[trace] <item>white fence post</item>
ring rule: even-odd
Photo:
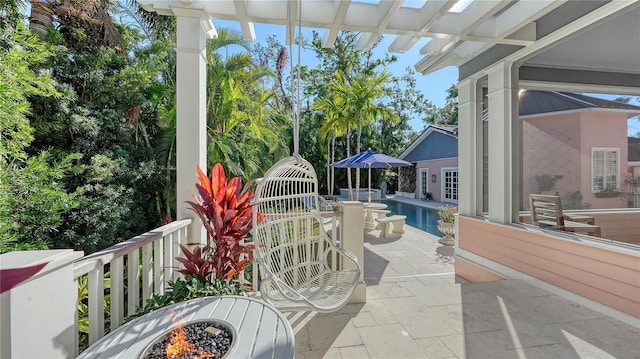
[[[12,269],[32,266],[43,263],[48,263],[40,272],[8,291],[0,294],[0,358],[38,358],[44,355],[48,358],[75,358],[77,350],[77,302],[78,290],[74,274],[73,261],[83,256],[82,252],[67,249],[57,250],[31,251],[12,252],[0,255],[0,269]]]
[[[362,303],[366,302],[366,285],[364,279],[364,216],[363,203],[358,201],[341,201],[342,209],[342,218],[340,222],[340,237],[342,248],[354,254],[357,258],[361,270],[359,283],[349,303]],[[351,264],[345,262],[347,268]]]

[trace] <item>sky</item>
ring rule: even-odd
[[[431,103],[439,107],[444,106],[448,88],[453,84],[457,83],[458,71],[456,67],[450,66],[426,75],[416,72],[417,79],[416,83],[417,87]],[[386,67],[388,71],[397,76],[403,76],[407,67],[414,69],[414,65],[424,57],[419,52],[428,39],[421,39],[408,51],[404,53],[396,53],[397,61]],[[286,26],[259,23],[255,23],[256,43],[266,43],[266,39],[274,34],[280,42],[285,44],[286,34]],[[390,45],[394,39],[394,36],[383,36],[381,42],[372,50],[375,57],[381,58],[385,56]],[[301,49],[301,64],[313,67],[318,64],[313,52]],[[237,21],[213,20],[216,29],[226,28],[241,32],[240,26]],[[634,136],[640,133],[640,118],[630,119],[628,126],[628,135]],[[420,131],[424,128],[424,124],[419,118],[408,122],[414,130]],[[303,28],[302,32],[305,39],[311,39],[313,29],[323,35],[323,29]],[[586,93],[586,95],[612,100],[620,95],[615,95]],[[298,61],[297,57],[298,51],[297,47],[293,45],[291,58],[295,67]],[[636,96],[632,98],[631,104],[640,106],[640,97]]]

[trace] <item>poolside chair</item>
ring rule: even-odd
[[[530,205],[531,217],[534,224],[540,227],[554,228],[559,230],[573,232],[581,231],[597,237],[601,237],[601,227],[587,223],[568,220],[567,218],[572,218],[563,214],[563,211],[560,196],[556,195],[534,194],[530,194]]]
[[[253,217],[253,236],[256,247],[255,252],[261,275],[260,290],[263,299],[283,310],[312,310],[320,312],[333,312],[346,304],[355,290],[360,274],[360,268],[354,255],[334,245],[322,225],[320,202],[317,191],[318,183],[314,168],[299,155],[296,154],[281,160],[272,167],[258,183],[255,193]]]

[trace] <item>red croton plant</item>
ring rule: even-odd
[[[243,188],[241,178],[235,177],[227,181],[224,169],[221,164],[214,164],[209,178],[198,166],[197,170],[199,182],[195,184],[199,194],[192,194],[194,200],[186,202],[202,221],[207,232],[209,241],[207,245],[194,247],[193,252],[181,245],[184,258],[177,258],[185,267],[179,271],[185,275],[193,275],[206,282],[212,282],[217,279],[230,279],[243,270],[252,258],[253,243],[243,243],[243,239],[248,235],[252,228],[252,207],[251,202],[255,196],[249,189],[253,182],[249,182]]]

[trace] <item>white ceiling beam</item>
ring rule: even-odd
[[[288,15],[287,17],[288,21],[286,31],[286,44],[289,45],[294,43],[295,35],[295,30],[298,23],[299,23],[298,18],[298,0],[289,0],[288,5]]]
[[[422,8],[426,11],[427,6],[431,6],[431,4],[436,4],[432,6],[439,6],[434,15],[428,19],[426,23],[424,23],[420,31],[430,31],[431,27],[439,21],[459,0],[449,0],[443,3],[430,2],[426,1]],[[389,52],[396,52],[403,53],[410,49],[416,42],[422,38],[418,36],[406,36],[402,35],[397,37],[389,47]]]
[[[367,44],[371,41],[370,40],[373,36],[373,34],[368,32],[364,32],[366,33],[361,33],[361,34],[356,44],[356,48],[359,49],[364,49],[366,45]]]
[[[378,10],[384,14],[378,23],[375,31],[371,33],[371,35],[366,43],[362,48],[363,50],[367,50],[371,49],[385,31],[387,26],[400,7],[402,6],[403,1],[381,1],[378,6]]]
[[[387,51],[392,52],[403,53],[412,48],[415,44],[421,37],[411,36],[400,35],[396,37],[396,38],[389,47]]]
[[[524,18],[519,17],[519,25],[511,29],[512,33],[507,32],[502,35],[508,34],[508,38],[496,38],[497,42],[486,41],[484,37],[468,36],[463,40],[477,41],[486,43],[486,45],[469,54],[466,58],[475,58],[496,44],[502,44],[522,46],[528,46],[536,42],[527,40],[521,41],[508,41],[517,39],[511,39],[511,35],[517,37],[520,30],[527,31],[532,31],[532,26],[535,34],[535,24],[534,20],[539,18],[551,12],[569,0],[550,0],[532,2],[524,2],[520,1],[499,16],[499,18],[517,16],[518,13],[529,14]],[[423,66],[419,68],[416,63],[416,70],[424,74],[426,74],[447,66],[461,66],[467,59],[460,59],[444,66],[439,65],[436,67],[432,65],[430,69]],[[530,7],[533,5],[538,5],[535,9]],[[526,26],[530,28],[525,30]]]
[[[245,0],[235,0],[234,2],[238,17],[238,20],[240,23],[244,38],[248,41],[253,42],[256,40],[255,31],[253,23],[248,20],[248,18],[245,4]]]
[[[324,32],[322,44],[322,47],[329,48],[333,46],[338,34],[340,30],[340,25],[342,25],[344,21],[345,16],[351,4],[351,0],[341,0],[336,15],[334,19],[334,25]]]
[[[511,2],[511,0],[502,0],[472,21],[467,27],[460,31],[459,35],[451,41],[459,42],[461,38],[463,38],[468,35],[479,26],[484,23],[494,15],[501,10]],[[445,46],[449,49],[446,51],[442,50],[439,55],[444,56],[450,51],[458,45],[453,45],[447,44],[442,47],[444,48]],[[421,54],[425,54],[427,49],[425,45],[420,51]]]
[[[465,37],[488,19],[510,4],[511,0],[502,0],[492,7],[487,11],[473,21],[464,29],[460,33],[460,37]],[[419,62],[423,65],[421,66],[431,67],[439,62],[463,42],[459,39],[454,39],[443,46],[436,54],[426,57]],[[427,45],[420,50],[420,54],[426,54],[424,51],[428,50]]]

